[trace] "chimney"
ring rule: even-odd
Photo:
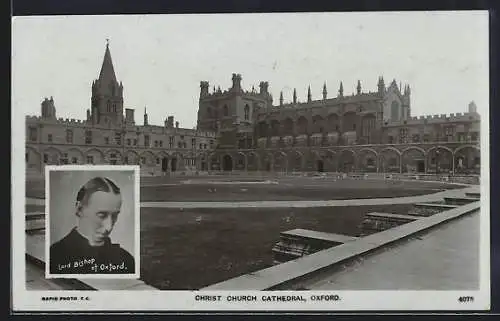
[[[168,116],[167,119],[167,127],[169,128],[173,128],[174,126],[174,116]]]

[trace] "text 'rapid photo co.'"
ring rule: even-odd
[[[261,14],[71,16],[19,17],[13,19],[13,213],[13,306],[16,311],[329,311],[486,310],[490,308],[488,12],[417,12]]]

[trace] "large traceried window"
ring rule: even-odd
[[[244,120],[249,120],[249,116],[250,108],[248,104],[246,104],[244,108]]]
[[[399,120],[399,111],[400,107],[398,102],[394,101],[393,101],[391,105],[391,120]]]

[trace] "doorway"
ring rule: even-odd
[[[171,163],[171,171],[174,172],[176,171],[177,167],[177,158],[172,158]]]
[[[225,155],[223,158],[223,170],[226,171],[232,171],[232,159],[230,155]]]
[[[163,159],[162,157],[161,167],[162,165],[162,171],[165,172],[168,170],[168,158],[164,157]]]
[[[425,165],[424,160],[419,160],[416,162],[417,172],[420,173],[424,173],[425,171]]]
[[[317,160],[317,171],[319,172],[323,172],[324,170],[324,164],[323,160]]]

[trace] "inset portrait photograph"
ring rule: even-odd
[[[46,166],[46,216],[46,251],[48,259],[46,259],[46,278],[139,278],[139,233],[140,229],[139,222],[139,171],[137,166],[107,166],[64,165],[62,166]]]

